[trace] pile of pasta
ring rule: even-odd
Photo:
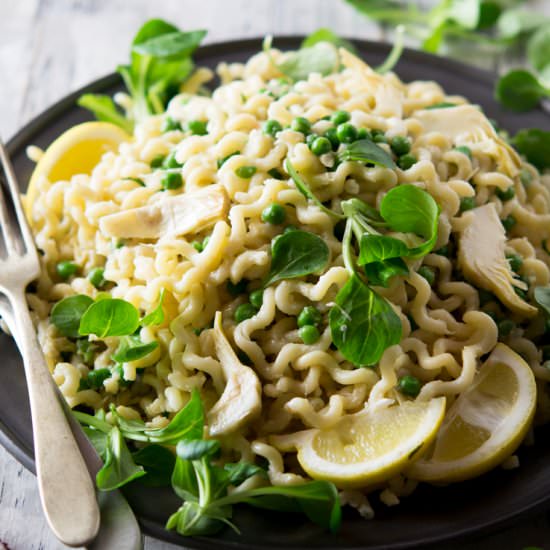
[[[194,389],[198,390],[208,412],[225,389],[227,376],[217,354],[211,328],[216,312],[221,312],[224,332],[241,361],[251,367],[262,389],[258,413],[231,432],[218,434],[225,455],[252,461],[261,456],[269,462],[269,477],[273,484],[292,483],[305,477],[293,454],[282,451],[272,436],[289,436],[304,429],[331,427],[345,414],[402,401],[395,382],[406,373],[423,383],[418,399],[446,396],[449,404],[471,385],[477,367],[500,339],[523,356],[533,370],[539,385],[539,418],[549,419],[549,398],[544,388],[550,374],[531,335],[540,333],[540,318],[533,315],[531,288],[550,284],[550,257],[544,241],[550,237],[550,178],[519,158],[479,109],[459,96],[449,96],[434,82],[403,83],[393,74],[379,75],[350,53],[342,52],[342,71],[326,76],[311,74],[307,80],[287,83],[272,62],[284,54],[275,51],[257,54],[244,64],[221,64],[217,70],[221,83],[209,96],[201,91],[214,74],[199,68],[162,116],[151,116],[136,126],[133,139],[120,145],[118,151],[106,153],[90,175],[76,175],[69,181],[40,181],[30,220],[43,265],[42,275],[28,298],[38,326],[39,338],[55,380],[71,407],[83,406],[98,410],[114,404],[122,417],[143,419],[158,428],[185,405]],[[350,364],[334,346],[326,317],[337,293],[349,278],[342,256],[341,236],[335,219],[301,194],[284,168],[286,158],[309,181],[319,200],[337,211],[341,201],[356,196],[376,208],[390,188],[409,183],[426,190],[441,208],[437,241],[431,254],[408,262],[409,274],[394,277],[387,288],[376,287],[402,320],[402,342],[387,349],[377,365],[368,368]],[[130,302],[143,313],[153,310],[164,290],[165,323],[140,329],[143,342],[156,341],[161,345],[146,357],[122,364],[97,390],[80,384],[92,369],[111,368],[118,338],[107,338],[91,364],[86,364],[69,338],[61,336],[49,317],[52,306],[64,297],[82,293],[94,298],[100,292],[85,275],[102,266],[110,295]],[[464,198],[473,206],[487,205],[506,226],[506,253],[521,257],[520,282],[526,308],[484,299],[474,277],[467,277],[459,264],[457,238],[469,223]],[[226,214],[184,235],[167,234],[157,238],[116,238],[101,229],[101,220],[113,214],[162,202],[169,196],[194,193],[214,185],[223,187],[229,201]],[[348,160],[331,167],[307,145],[304,134],[290,127],[296,117],[307,118],[313,132],[323,135],[331,124],[329,117],[337,110],[347,111],[353,125],[386,136],[378,144],[388,150],[392,137],[407,136],[416,163],[396,170]],[[330,261],[322,273],[277,282],[264,290],[262,304],[253,315],[237,323],[234,313],[269,272],[272,242],[288,224],[320,236],[330,249]],[[296,319],[305,306],[314,306],[322,315],[319,340],[307,345],[300,337]],[[161,190],[162,171],[153,160],[174,153],[184,185],[177,190]],[[400,476],[387,482],[386,501],[412,491],[415,483]],[[262,221],[262,212],[273,203],[285,206],[286,221],[279,225]],[[55,272],[56,263],[69,258],[81,268],[77,276],[62,282]],[[363,492],[348,490],[342,496],[367,516],[372,512]],[[190,120],[206,121],[206,132],[197,134],[182,129]],[[274,135],[264,131],[266,120],[277,120],[282,129]],[[506,334],[497,328],[499,317],[515,321]],[[249,178],[236,175],[242,166],[255,168]],[[168,118],[181,124],[168,132],[162,126]],[[434,281],[422,276],[422,265],[432,269]],[[512,187],[515,196],[503,198],[502,192]],[[244,280],[247,291],[235,293]]]

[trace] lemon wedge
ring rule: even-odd
[[[407,473],[413,479],[446,483],[460,481],[477,476],[497,466],[516,450],[524,437],[532,421],[536,406],[536,385],[532,371],[524,360],[507,346],[499,343],[479,371],[472,386],[459,396],[450,408],[440,429],[432,451],[413,465]]]
[[[121,142],[128,141],[132,137],[119,127],[108,122],[86,122],[75,126],[66,131],[49,146],[38,162],[30,179],[24,203],[25,207],[29,208],[37,198],[37,183],[43,176],[52,182],[61,180],[67,181],[76,174],[90,174],[105,152],[116,150]]]
[[[329,429],[307,431],[307,436],[295,444],[298,449],[298,460],[305,471],[313,478],[331,481],[341,487],[355,487],[375,484],[392,477],[401,471],[426,450],[435,437],[445,414],[445,398],[439,397],[426,402],[411,401],[379,410],[372,410],[342,417],[337,424]]]

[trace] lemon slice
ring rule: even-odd
[[[301,441],[296,444],[298,451],[298,460],[303,468],[312,478],[328,480],[342,487],[354,487],[374,484],[392,477],[402,470],[421,455],[434,439],[445,414],[445,398],[437,398],[427,402],[412,401],[379,410],[368,411],[342,417],[334,427],[322,430],[313,430]]]
[[[66,131],[49,146],[37,164],[30,179],[24,203],[26,208],[30,207],[36,199],[37,191],[37,183],[43,176],[52,182],[61,180],[67,181],[76,174],[90,174],[105,152],[116,150],[121,143],[132,138],[118,126],[105,122],[87,122],[75,126]]]
[[[495,467],[512,454],[522,441],[532,421],[536,406],[536,385],[532,371],[523,359],[504,344],[498,344],[488,359],[481,367],[472,386],[461,395],[450,408],[442,425],[429,458],[423,458],[414,464],[407,473],[411,478],[445,483],[465,480],[481,474]]]

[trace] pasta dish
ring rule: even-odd
[[[549,330],[550,234],[550,177],[522,158],[480,108],[462,97],[447,95],[436,82],[403,83],[393,72],[378,73],[348,50],[323,42],[312,47],[337,66],[288,77],[298,54],[269,48],[245,62],[218,66],[219,85],[208,91],[213,72],[203,67],[193,71],[161,113],[150,113],[119,131],[116,146],[104,149],[89,170],[76,171],[67,178],[37,174],[25,204],[44,270],[28,298],[48,365],[60,390],[102,452],[107,466],[117,460],[132,462],[126,479],[97,479],[107,490],[147,473],[146,446],[160,447],[179,462],[168,481],[193,464],[196,479],[178,492],[187,506],[202,491],[201,468],[235,473],[236,464],[249,470],[225,482],[220,507],[249,491],[248,504],[261,488],[298,487],[313,480],[338,491],[338,500],[370,518],[372,498],[395,505],[422,481],[448,483],[472,477],[499,465],[518,466],[515,450],[536,422],[548,421],[549,350],[543,344]],[[184,426],[175,437],[174,419],[195,405],[203,425],[186,440]],[[202,531],[180,514],[167,525],[185,534],[210,533],[222,527],[219,516],[201,509],[217,527]],[[118,94],[114,100],[128,111],[136,107],[132,95]],[[115,453],[115,437],[124,450]],[[41,152],[31,151],[40,166]]]

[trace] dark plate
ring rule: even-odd
[[[476,480],[445,488],[422,486],[399,506],[391,509],[376,505],[376,520],[365,521],[352,511],[346,511],[341,534],[332,536],[299,518],[281,514],[257,511],[243,507],[236,510],[235,521],[242,531],[241,537],[228,529],[215,539],[205,538],[184,539],[164,530],[163,526],[169,513],[177,508],[178,500],[169,490],[148,490],[138,485],[128,488],[126,493],[146,532],[155,537],[194,548],[229,548],[236,549],[265,548],[382,549],[410,548],[457,539],[491,529],[548,500],[550,495],[550,428],[537,431],[536,446],[519,450],[521,468],[510,471],[496,470]],[[493,75],[449,60],[407,50],[403,55],[396,70],[403,80],[434,80],[440,83],[448,93],[463,95],[482,106],[487,114],[511,132],[524,127],[541,127],[550,130],[550,120],[541,110],[516,116],[499,108],[492,98]],[[32,431],[24,375],[17,351],[11,339],[2,334],[0,340],[2,363],[2,382],[0,386],[0,442],[28,469],[33,470]],[[90,118],[89,114],[75,106],[75,100],[82,92],[111,93],[121,85],[117,75],[110,75],[67,97],[43,113],[24,128],[9,142],[8,147],[20,182],[25,187],[33,166],[25,157],[25,147],[31,144],[45,147],[67,128]],[[196,57],[198,63],[212,67],[221,61],[242,61],[261,49],[261,39],[253,39],[212,45],[201,48]],[[376,65],[386,57],[389,47],[383,44],[356,41],[357,48],[369,63]],[[284,49],[296,48],[302,40],[298,37],[287,37],[276,40],[276,45]]]

